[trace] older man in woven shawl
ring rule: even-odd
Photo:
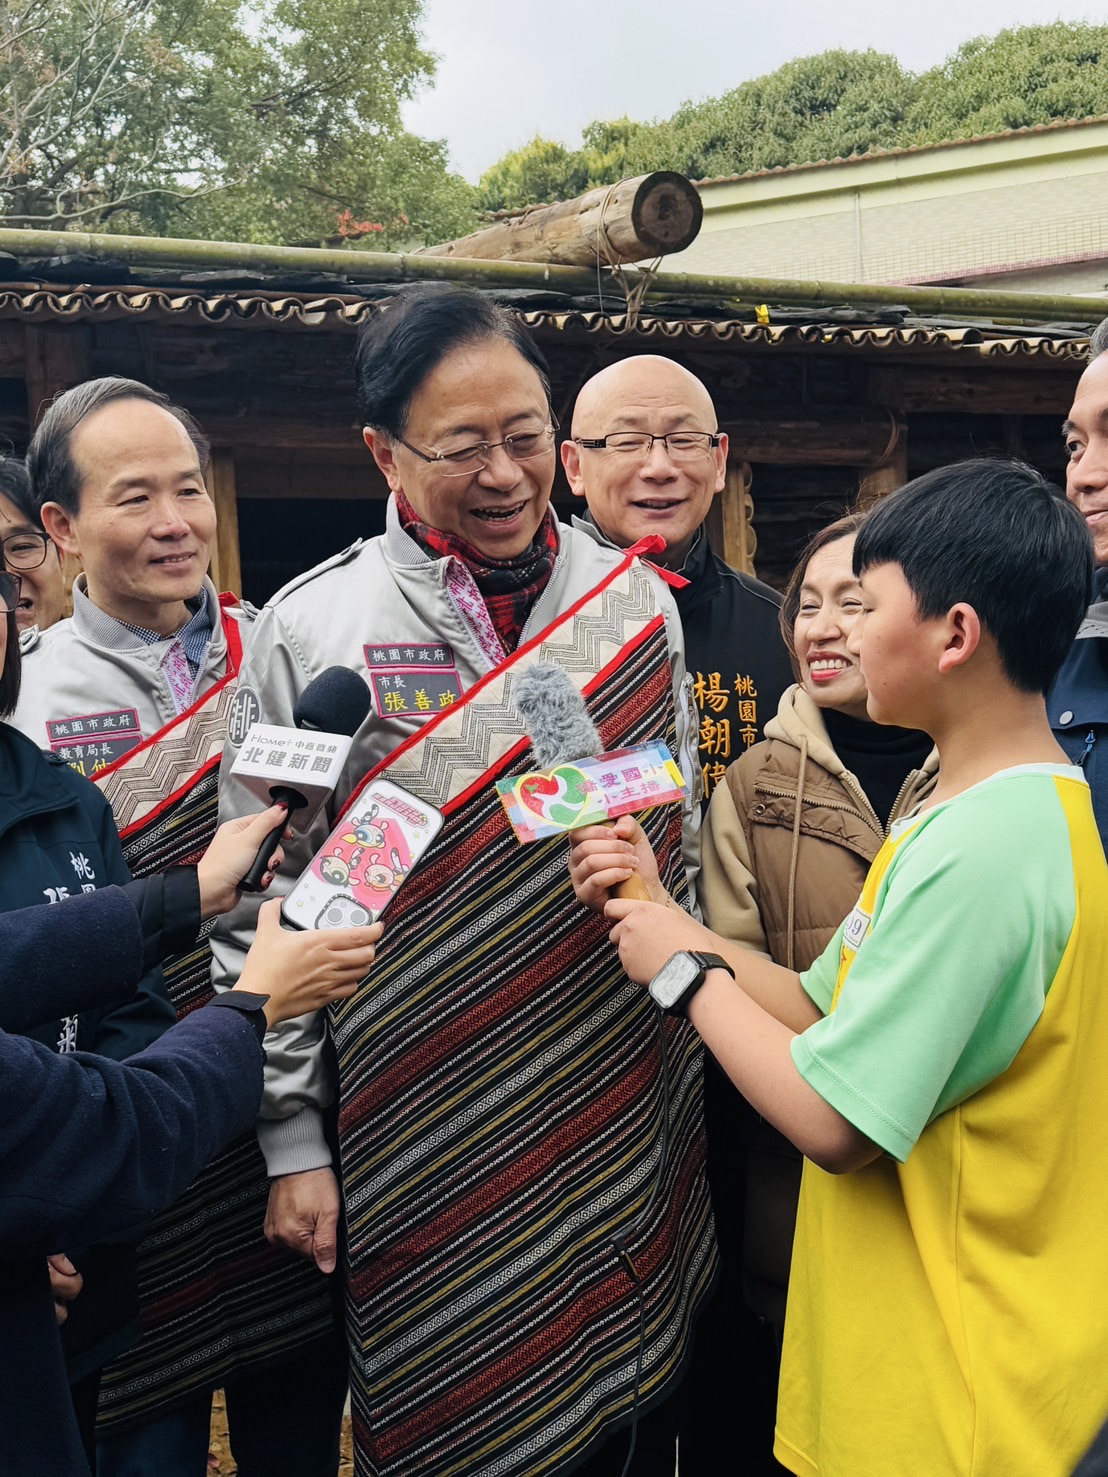
[[[215,828],[218,767],[240,658],[242,613],[205,576],[217,518],[203,482],[208,446],[190,415],[141,383],[110,377],[77,386],[51,404],[32,441],[27,462],[47,533],[85,567],[74,588],[74,616],[27,638],[17,727],[98,781],[110,800],[131,871],[140,876],[200,856]],[[100,1396],[99,1477],[197,1477],[206,1470],[212,1392],[224,1385],[232,1443],[241,1477],[334,1477],[346,1380],[343,1343],[326,1277],[265,1241],[261,1224],[269,1186],[253,1134],[230,1147],[150,1229],[138,1252],[143,1339],[105,1371]],[[192,1011],[211,995],[209,950],[203,936],[193,949],[166,962],[165,983],[179,1016]],[[294,1434],[275,1427],[271,1412],[286,1383],[307,1399]]]
[[[367,774],[386,777],[444,816],[443,827],[390,906],[377,966],[354,999],[270,1043],[269,1091],[259,1131],[273,1178],[270,1233],[310,1256],[332,1248],[340,1200],[319,1113],[337,1090],[357,1471],[365,1477],[622,1471],[637,1422],[636,1473],[673,1472],[675,1398],[696,1315],[715,1267],[703,1166],[700,1057],[686,1025],[666,1019],[624,983],[600,922],[574,902],[563,841],[520,846],[507,824],[493,781],[527,771],[531,753],[512,696],[517,676],[537,661],[559,664],[583,694],[607,749],[663,738],[693,773],[695,729],[685,703],[674,606],[664,583],[629,551],[613,551],[556,522],[549,507],[556,435],[544,362],[519,320],[475,291],[413,289],[368,321],[358,348],[358,380],[365,439],[391,488],[385,535],[356,545],[280,591],[255,624],[241,675],[267,721],[289,724],[296,696],[320,669],[337,662],[361,673],[372,690],[373,712],[358,733],[332,809],[292,844],[286,872],[295,877]],[[646,817],[666,875],[685,894],[682,807],[669,805]],[[240,907],[214,943],[220,983],[233,982],[251,923]],[[220,813],[235,815],[257,804],[229,781]]]

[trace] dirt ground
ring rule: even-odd
[[[214,1396],[208,1467],[213,1477],[230,1477],[238,1471],[231,1455],[228,1441],[223,1396],[221,1391]],[[341,1442],[341,1456],[338,1477],[352,1477],[353,1471],[351,1426],[349,1414],[344,1418]]]

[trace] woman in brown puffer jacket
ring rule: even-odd
[[[861,515],[849,515],[818,533],[807,546],[787,587],[781,613],[782,628],[799,680],[783,694],[776,716],[766,724],[766,738],[734,763],[712,797],[704,828],[701,898],[705,921],[712,930],[793,970],[804,970],[820,954],[858,898],[865,875],[893,819],[909,812],[934,785],[938,762],[926,735],[877,725],[867,718],[865,682],[846,640],[862,609],[851,557]],[[720,1164],[712,1179],[725,1281],[729,1270],[751,1312],[782,1329],[801,1165],[799,1153],[751,1109],[720,1072],[712,1072],[705,1081],[710,1170]],[[723,1170],[712,1144],[729,1146],[731,1193],[719,1193]],[[735,1183],[735,1151],[745,1168],[741,1183]]]

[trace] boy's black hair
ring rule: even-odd
[[[1004,670],[1015,687],[1026,692],[1045,692],[1068,652],[1091,598],[1094,565],[1092,543],[1084,519],[1055,486],[1029,466],[1013,460],[969,460],[919,476],[870,510],[856,539],[853,561],[856,574],[883,563],[898,564],[914,596],[921,619],[940,617],[958,602],[970,603],[996,642]]]
[[[38,529],[42,527],[37,504],[32,494],[30,478],[23,460],[12,456],[0,455],[0,493],[12,503],[29,527]]]
[[[549,406],[550,398],[549,370],[544,356],[516,315],[475,289],[438,284],[425,284],[400,291],[384,310],[374,314],[360,331],[355,358],[357,403],[362,425],[378,431],[394,441],[403,436],[413,397],[433,370],[454,350],[474,343],[499,339],[513,346],[538,374]]]

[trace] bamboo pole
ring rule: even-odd
[[[216,270],[339,276],[351,282],[391,283],[439,280],[492,288],[533,290],[542,286],[572,294],[596,294],[596,269],[512,262],[490,262],[400,254],[64,232],[28,231],[0,228],[0,251],[9,252],[25,264],[38,263],[37,271],[45,275],[43,262],[87,259],[102,263],[199,271]],[[720,305],[903,306],[917,313],[984,319],[1016,325],[1052,321],[1091,325],[1108,315],[1108,297],[935,287],[913,287],[659,272],[651,279],[646,301],[678,297]]]
[[[448,242],[418,249],[417,256],[554,263],[595,268],[596,264],[632,263],[686,249],[698,234],[704,213],[699,191],[683,176],[670,171],[660,171],[620,181],[615,186],[601,186],[573,199],[549,205],[540,205],[498,220],[482,230]]]

